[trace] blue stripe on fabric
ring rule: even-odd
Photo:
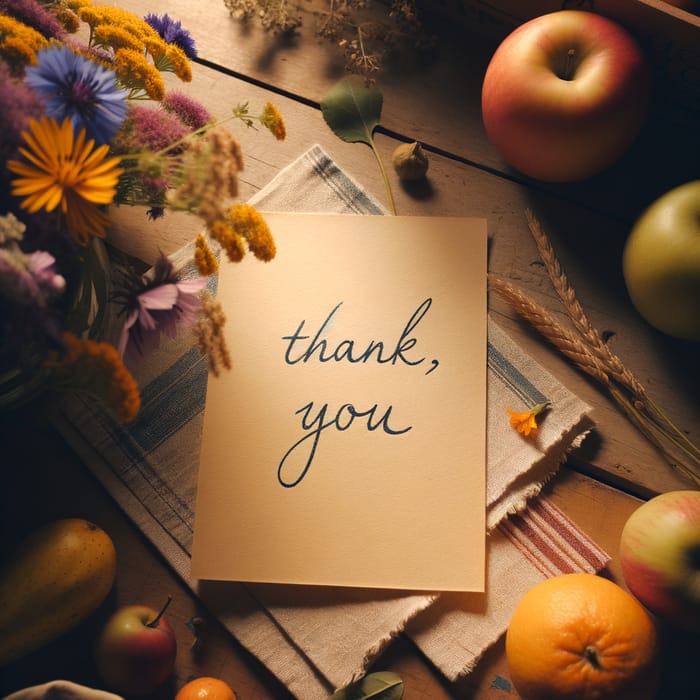
[[[524,403],[529,404],[545,403],[548,399],[489,342],[487,352],[487,362],[488,366],[515,395],[522,399]]]
[[[113,465],[115,475],[119,477],[127,488],[129,488],[128,473],[132,470],[136,470],[144,481],[150,485],[154,494],[165,503],[171,512],[191,531],[193,526],[193,513],[190,505],[183,500],[158,473],[149,463],[147,453],[143,445],[139,443],[132,433],[133,425],[125,426],[115,421],[112,414],[105,410],[104,406],[95,399],[77,396],[77,399],[91,406],[95,420],[100,424],[105,433],[109,435],[114,444],[118,445],[126,460]]]
[[[335,196],[353,211],[359,214],[382,215],[383,211],[374,203],[372,199],[355,184],[350,179],[321,149],[314,149],[306,155],[313,165],[315,172],[319,175],[326,186],[333,192]]]
[[[173,364],[142,390],[142,408],[136,420],[129,427],[129,434],[147,455],[176,432],[203,409],[206,395],[208,368],[208,361],[196,346],[186,352]]]

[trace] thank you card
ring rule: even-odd
[[[240,263],[221,263],[217,294],[227,316],[226,335],[233,368],[208,382],[197,495],[192,564],[193,577],[207,579],[420,590],[482,591],[484,586],[485,536],[486,317],[486,221],[467,218],[265,213],[278,248],[275,259],[266,264],[247,257]]]

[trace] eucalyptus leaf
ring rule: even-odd
[[[375,672],[368,675],[359,680],[354,682],[335,692],[328,700],[400,700],[403,695],[403,681],[398,675],[392,672]]]
[[[337,82],[326,94],[322,99],[320,104],[324,119],[333,132],[344,141],[352,143],[362,142],[372,147],[372,135],[380,120],[383,101],[383,95],[380,89],[373,85],[367,86],[364,80],[358,76],[350,76]]]

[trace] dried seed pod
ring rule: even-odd
[[[392,163],[397,174],[401,180],[413,181],[421,179],[426,175],[429,163],[426,154],[418,142],[400,144],[394,151],[392,157]]]

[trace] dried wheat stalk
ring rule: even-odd
[[[504,280],[489,274],[489,286],[513,306],[520,315],[527,320],[546,338],[566,356],[570,359],[583,371],[607,386],[611,384],[610,376],[599,359],[589,349],[586,345],[570,332],[563,328],[547,310],[511,284]]]
[[[576,296],[575,292],[561,266],[548,238],[530,210],[526,210],[526,218],[551,282],[561,301],[574,328],[575,334],[564,328],[548,311],[510,283],[490,275],[489,286],[512,305],[518,313],[530,323],[581,370],[601,382],[628,418],[665,457],[669,464],[695,483],[700,485],[700,450],[666,415],[651,399],[642,385],[616,354],[612,352],[598,331],[590,322]],[[688,466],[684,460],[688,460],[695,466]]]
[[[673,423],[659,406],[651,399],[646,390],[616,354],[612,352],[597,330],[590,322],[577,298],[574,290],[560,265],[550,241],[530,209],[525,212],[529,227],[537,246],[551,282],[574,326],[594,354],[601,359],[604,367],[617,382],[632,392],[636,409],[644,412],[647,420],[653,422],[653,428],[674,442],[683,453],[700,465],[700,449]]]
[[[646,390],[623,364],[618,356],[613,353],[598,331],[590,322],[582,307],[557,258],[551,243],[531,211],[527,208],[526,213],[529,227],[535,241],[551,282],[574,326],[587,344],[589,350],[599,358],[609,373],[611,373],[619,383],[627,387],[641,400],[647,398]]]

